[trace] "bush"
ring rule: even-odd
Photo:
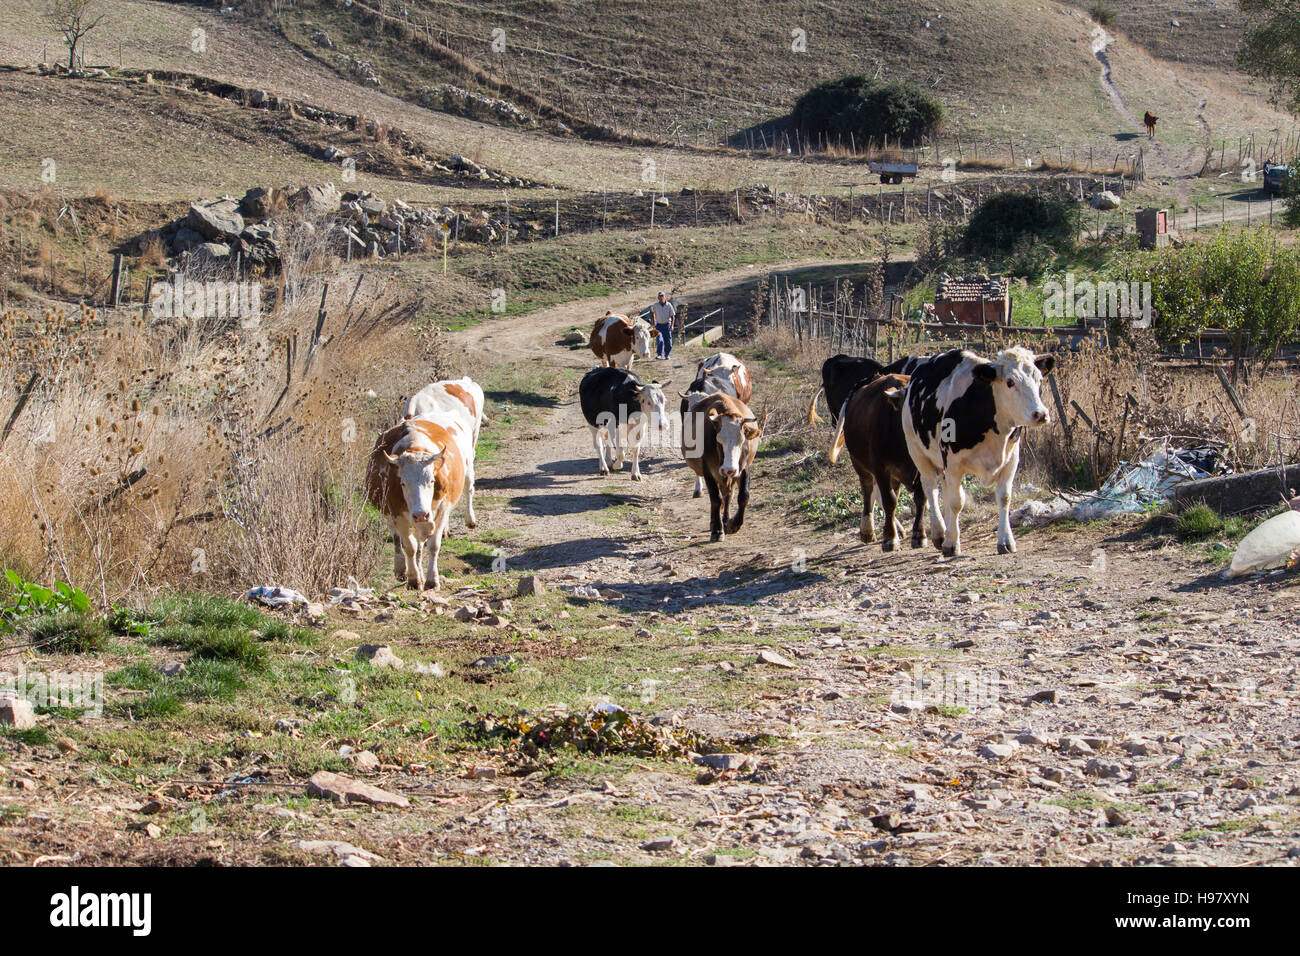
[[[1116,18],[1115,13],[1105,5],[1100,3],[1095,3],[1089,9],[1089,15],[1096,23],[1103,27],[1111,27],[1115,24]]]
[[[820,136],[848,144],[851,138],[861,147],[872,141],[881,142],[887,137],[904,145],[913,145],[937,130],[943,120],[942,105],[922,89],[905,82],[881,83],[863,76],[850,76],[820,84],[800,97],[791,112],[791,125],[808,138]]]
[[[1067,198],[1016,192],[1002,192],[991,195],[980,203],[966,227],[964,248],[974,254],[999,256],[1013,253],[1021,243],[1039,241],[1058,251],[1067,250],[1073,246],[1078,230],[1078,206]]]

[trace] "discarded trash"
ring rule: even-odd
[[[361,587],[355,578],[349,577],[347,587],[339,587],[331,588],[329,592],[329,599],[331,604],[337,604],[347,602],[363,602],[375,600],[375,589]]]
[[[1067,516],[1082,522],[1119,514],[1140,512],[1155,504],[1170,500],[1176,487],[1187,482],[1231,472],[1218,448],[1209,444],[1188,449],[1170,446],[1168,437],[1162,440],[1154,452],[1134,464],[1121,463],[1096,492],[1085,493],[1076,501],[1059,494],[1045,501],[1029,501],[1012,512],[1010,519],[1014,526],[1040,526]]]
[[[288,606],[292,607],[299,604],[306,605],[310,603],[304,595],[294,590],[278,587],[261,586],[250,589],[246,596],[247,600],[256,602],[276,609]]]
[[[1300,511],[1287,511],[1263,522],[1248,534],[1241,542],[1234,555],[1226,576],[1232,578],[1258,571],[1286,567],[1294,552],[1300,548]]]
[[[601,595],[597,588],[587,585],[579,585],[573,589],[573,595],[577,597],[595,600],[599,599]]]

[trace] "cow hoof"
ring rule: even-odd
[[[894,539],[887,539],[882,542],[882,551],[889,552],[896,550],[897,546],[897,541]]]
[[[723,532],[712,532],[710,540],[712,544],[713,543],[719,542],[725,539],[725,536]]]
[[[696,489],[693,493],[692,497],[697,499],[702,497],[702,492]]]
[[[923,548],[930,542],[924,537],[920,538],[914,537],[911,540],[911,548],[916,549]]]
[[[1010,543],[998,542],[998,554],[1008,554],[1016,552],[1016,547],[1014,543]]]
[[[639,482],[643,480],[641,473],[633,473],[630,480]]]
[[[735,534],[740,530],[741,526],[740,522],[728,522],[725,528],[726,534]]]
[[[601,468],[598,472],[599,475],[603,476],[607,476],[611,473],[608,468]]]
[[[941,549],[944,557],[949,558],[958,556],[960,552],[957,547],[953,546],[943,545]]]

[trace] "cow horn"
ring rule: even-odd
[[[818,389],[814,395],[810,404],[807,421],[809,427],[818,424],[823,420],[816,414],[816,405],[818,400],[822,395],[824,391],[824,387]]]
[[[392,455],[388,451],[380,449],[381,451],[390,464],[395,465],[399,464],[399,456]]]

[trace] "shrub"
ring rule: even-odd
[[[1109,28],[1113,26],[1116,21],[1115,13],[1105,5],[1100,3],[1095,3],[1089,9],[1089,15],[1098,25]]]
[[[1006,255],[1014,250],[1019,242],[1038,240],[1059,252],[1072,248],[1078,229],[1078,206],[1064,197],[1044,196],[1019,192],[999,192],[980,202],[966,228],[963,245],[968,252],[983,255]]]
[[[937,130],[943,119],[942,105],[924,90],[905,82],[882,83],[860,75],[845,77],[820,84],[800,97],[791,112],[791,125],[805,136],[850,142],[850,136],[860,145],[889,138],[910,146]]]

